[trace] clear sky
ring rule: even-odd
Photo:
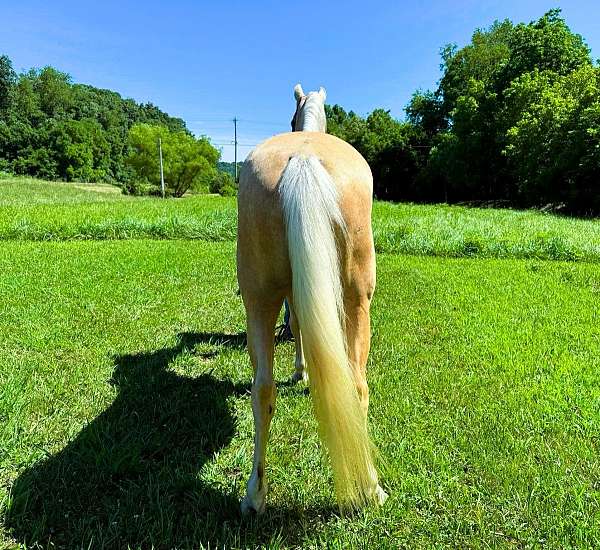
[[[286,0],[241,2],[221,0],[122,1],[0,0],[0,53],[8,54],[17,70],[51,65],[72,75],[74,81],[114,90],[140,101],[151,101],[170,114],[184,118],[193,132],[208,135],[223,149],[223,160],[233,160],[231,119],[237,115],[241,159],[258,142],[273,134],[288,130],[294,107],[291,88],[300,81],[306,91],[323,86],[328,90],[328,103],[338,103],[363,115],[378,107],[390,109],[394,116],[401,117],[414,89],[434,87],[439,77],[439,48],[450,42],[465,45],[476,27],[486,27],[496,19],[508,18],[516,22],[537,19],[550,8],[560,6],[571,29],[583,35],[596,58],[600,57],[600,0],[565,0],[559,5],[550,0],[354,1],[291,2]]]

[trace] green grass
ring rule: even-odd
[[[3,323],[0,328],[0,427],[0,502],[5,515],[4,540],[62,547],[198,547],[201,543],[239,548],[277,541],[283,546],[364,544],[369,547],[421,546],[600,545],[600,465],[599,461],[600,393],[597,358],[600,353],[600,277],[595,265],[511,260],[460,260],[381,255],[373,314],[373,343],[370,366],[372,432],[387,465],[382,479],[391,496],[386,506],[348,519],[336,516],[329,470],[320,453],[308,396],[300,389],[281,384],[266,467],[272,484],[267,515],[257,521],[242,521],[236,507],[251,466],[252,422],[249,394],[250,368],[243,341],[243,311],[236,289],[233,244],[133,241],[102,243],[9,243],[0,252]],[[293,349],[287,344],[277,346],[276,377],[281,383],[292,373]]]
[[[107,184],[66,183],[56,182],[49,182],[33,178],[9,176],[0,172],[0,206],[20,205],[27,206],[34,204],[57,204],[61,203],[72,204],[91,203],[111,201],[120,201],[124,198],[119,187]]]
[[[165,239],[187,239],[211,241],[234,241],[236,229],[235,199],[212,196],[195,196],[164,201],[160,199],[127,197],[115,192],[115,187],[48,183],[14,178],[0,181],[0,240],[27,240],[40,241],[134,239],[142,238]],[[468,208],[455,206],[376,203],[374,210],[374,232],[377,251],[383,253],[453,257],[517,258],[600,262],[600,220],[579,220],[531,211]]]
[[[285,383],[293,368],[293,346],[287,342],[276,347],[277,408],[266,462],[270,488],[266,515],[258,519],[241,519],[237,505],[251,467],[253,427],[249,393],[250,367],[245,345],[243,308],[236,289],[234,241],[209,242],[172,236],[167,240],[6,239],[0,249],[0,547],[112,548],[291,547],[371,548],[490,547],[596,547],[600,545],[600,374],[600,274],[597,263],[527,259],[451,258],[401,254],[378,254],[378,285],[372,311],[373,338],[369,366],[371,432],[385,462],[382,480],[391,497],[382,509],[370,509],[349,518],[336,513],[330,471],[321,453],[308,394]],[[65,186],[53,200],[47,184],[38,183],[31,203],[9,207],[49,216],[66,227],[87,207],[99,224],[117,210],[137,220],[168,219],[187,207],[194,220],[221,208],[235,220],[233,202],[210,196],[162,202],[82,190]],[[425,236],[446,225],[464,232],[469,225],[492,240],[503,234],[519,235],[518,218],[537,220],[575,242],[598,224],[525,212],[377,204],[375,210],[375,228],[410,223]]]
[[[528,210],[488,209],[441,205],[426,205],[394,204],[379,202],[374,207],[374,232],[377,251],[382,252],[454,257],[518,258],[531,259],[600,261],[600,220],[575,219]]]
[[[15,178],[0,180],[0,195],[4,195],[4,204],[0,203],[0,240],[24,240],[41,241],[129,239],[142,238],[165,239],[194,239],[212,241],[234,240],[236,232],[235,199],[207,195],[165,200],[149,197],[134,197],[122,195],[115,187],[102,185],[49,183]],[[9,191],[3,193],[5,186]]]

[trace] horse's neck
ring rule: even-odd
[[[325,131],[321,127],[319,121],[314,117],[306,117],[303,122],[302,127],[296,129],[298,131],[321,132]]]
[[[326,122],[324,113],[322,108],[308,104],[306,104],[303,111],[302,120],[300,126],[296,128],[297,131],[326,132]]]

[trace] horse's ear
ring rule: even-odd
[[[297,101],[298,101],[303,98],[305,94],[304,93],[301,84],[298,83],[294,88],[294,96],[296,100]]]
[[[319,92],[320,95],[323,101],[324,103],[326,99],[326,90],[322,87],[320,87]]]

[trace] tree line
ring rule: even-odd
[[[432,202],[503,201],[513,205],[534,206],[551,203],[579,213],[600,213],[600,68],[582,37],[571,31],[558,10],[551,10],[535,22],[515,24],[506,19],[474,32],[470,43],[461,48],[449,44],[441,50],[442,75],[436,89],[415,92],[406,110],[406,120],[395,120],[386,109],[377,109],[364,118],[338,105],[326,106],[329,132],[349,142],[363,154],[373,170],[375,196],[382,200]],[[191,189],[234,195],[233,164],[218,163],[220,154],[207,137],[194,138],[182,119],[171,117],[150,103],[140,104],[111,91],[72,82],[69,76],[51,67],[16,74],[7,56],[0,56],[0,170],[50,179],[115,182],[127,192],[138,194],[159,193],[160,185],[157,150],[158,137],[162,140],[167,194],[179,196]]]
[[[568,210],[581,213],[600,213],[600,67],[593,62],[589,48],[581,36],[571,31],[558,10],[551,10],[537,21],[516,25],[506,20],[475,31],[469,44],[462,48],[451,45],[442,48],[442,76],[435,90],[415,92],[406,110],[406,121],[395,120],[387,110],[377,109],[364,118],[337,105],[327,107],[328,131],[351,143],[365,156],[374,174],[375,195],[380,199],[434,202],[483,201],[506,201],[514,205],[537,206],[548,203],[563,204]]]
[[[220,153],[206,137],[194,138],[183,120],[169,115],[150,103],[141,104],[112,91],[72,82],[70,76],[51,67],[30,70],[17,75],[10,60],[6,55],[0,57],[0,171],[55,180],[117,183],[122,186],[125,192],[137,194],[157,194],[160,190],[157,143],[158,137],[162,137],[165,180],[168,195],[180,196],[189,189],[208,190],[229,194],[235,191],[232,178],[216,170]]]

